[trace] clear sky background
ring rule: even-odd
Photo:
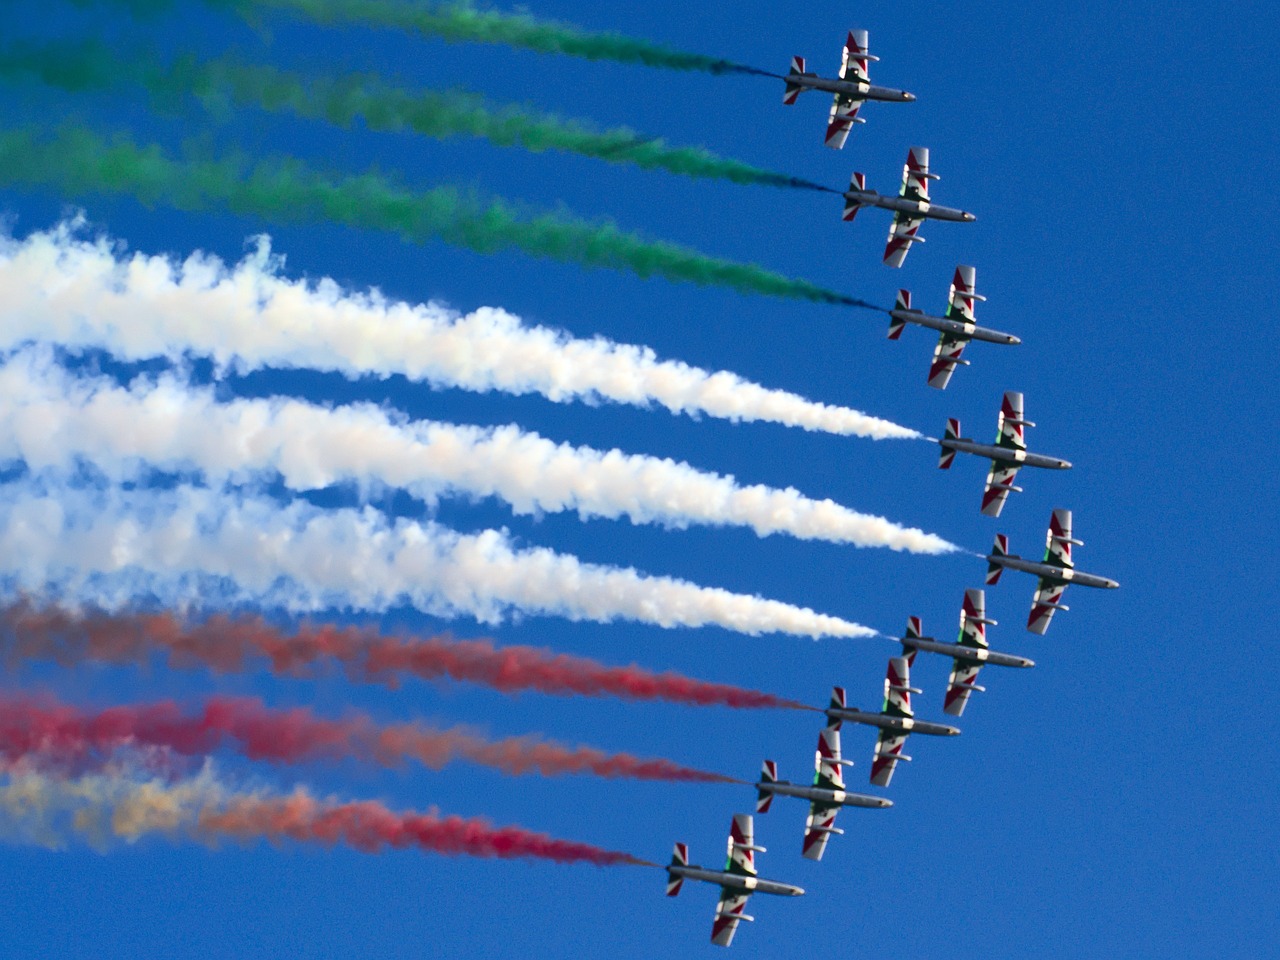
[[[892,343],[878,314],[732,293],[503,254],[487,256],[332,226],[285,227],[222,213],[187,215],[117,197],[76,197],[0,185],[0,207],[20,237],[82,207],[93,225],[145,252],[242,254],[247,237],[268,230],[290,276],[327,276],[409,300],[503,306],[529,321],[651,346],[661,355],[857,408],[936,435],[952,415],[978,440],[993,437],[1001,392],[1025,391],[1032,448],[1074,461],[1064,475],[1027,471],[999,522],[978,514],[984,464],[967,457],[943,474],[928,443],[853,439],[610,406],[597,407],[314,375],[262,375],[230,380],[225,393],[386,402],[414,417],[483,424],[517,423],[553,439],[667,457],[881,514],[984,552],[998,530],[1024,555],[1039,553],[1051,508],[1073,508],[1079,567],[1119,579],[1117,592],[1074,590],[1044,639],[1023,630],[1033,581],[1013,573],[988,592],[992,646],[1035,658],[1034,671],[988,671],[954,741],[915,737],[889,791],[892,811],[847,810],[821,864],[800,858],[804,804],[781,799],[756,823],[763,875],[805,886],[803,899],[755,898],[736,956],[1074,957],[1263,956],[1276,949],[1278,750],[1276,745],[1277,431],[1274,314],[1278,232],[1270,198],[1279,129],[1275,10],[1263,3],[831,4],[538,1],[534,13],[782,71],[793,53],[830,75],[849,27],[871,30],[872,81],[915,91],[914,105],[868,104],[843,153],[821,146],[828,97],[810,93],[788,108],[774,79],[679,73],[268,17],[259,31],[193,4],[149,23],[24,1],[2,3],[6,35],[96,35],[242,55],[308,70],[371,70],[431,88],[454,85],[695,145],[841,188],[856,168],[879,190],[896,189],[908,145],[931,146],[937,202],[976,211],[975,225],[932,223],[900,272],[880,264],[888,215],[870,210],[844,225],[836,196],[686,179],[568,156],[346,130],[246,112],[216,123],[197,110],[166,117],[114,95],[70,97],[29,86],[7,86],[0,111],[8,124],[66,116],[144,140],[297,155],[325,168],[395,170],[410,184],[454,183],[587,216],[799,276],[889,307],[900,284],[937,312],[957,262],[978,266],[979,321],[1023,336],[1021,348],[973,345],[945,393],[924,386],[933,335],[914,327]],[[0,954],[22,958],[673,957],[705,952],[716,890],[702,884],[665,900],[661,872],[261,844],[212,850],[153,838],[106,853],[0,847]],[[188,672],[27,667],[3,683],[94,705],[237,691],[334,715],[356,706],[382,719],[474,723],[498,735],[533,732],[752,777],[767,756],[791,779],[807,780],[819,721],[813,715],[497,694],[477,687],[406,682],[400,690]],[[701,528],[680,531],[559,515],[528,519],[494,501],[445,501],[435,515],[462,531],[503,525],[522,543],[797,603],[899,634],[910,613],[950,640],[964,588],[982,585],[983,562],[963,554],[932,558]],[[351,765],[260,770],[227,755],[222,769],[251,780],[490,818],[665,861],[674,839],[689,842],[695,861],[719,866],[731,813],[752,809],[749,788],[503,776],[471,765],[383,772]],[[486,636],[751,686],[821,705],[835,682],[859,705],[877,706],[890,642],[795,639],[527,617],[493,627],[400,609],[381,625]],[[939,716],[948,663],[917,660],[918,715]],[[855,727],[844,734],[851,784],[865,784],[875,734]],[[401,497],[395,511],[420,516],[425,508]]]

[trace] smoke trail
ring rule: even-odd
[[[562,840],[514,826],[496,827],[483,820],[411,811],[397,812],[373,801],[347,803],[317,799],[301,787],[285,797],[265,792],[237,792],[222,784],[208,764],[201,774],[175,782],[141,778],[127,770],[64,780],[35,772],[12,773],[0,788],[0,836],[57,848],[65,846],[68,838],[77,835],[102,848],[113,838],[133,842],[150,833],[214,843],[221,839],[293,841],[331,845],[342,841],[363,852],[413,848],[438,854],[496,858],[537,858],[563,863],[583,862],[598,865],[650,865],[648,861],[580,842]]]
[[[468,615],[491,623],[514,611],[602,622],[624,619],[666,627],[716,625],[745,634],[777,632],[814,638],[825,636],[860,637],[878,635],[868,627],[777,601],[581,561],[545,548],[517,549],[506,534],[492,529],[465,536],[433,522],[391,521],[371,508],[322,510],[302,501],[282,504],[264,498],[181,486],[172,490],[84,490],[53,479],[8,484],[0,501],[0,589],[65,597],[67,603],[116,608],[145,597],[165,607],[265,605],[301,613],[332,608],[382,611],[403,604],[439,616]]]
[[[485,308],[464,316],[434,304],[416,305],[343,289],[327,278],[314,285],[279,277],[282,258],[272,255],[265,237],[233,270],[214,257],[197,254],[180,263],[163,256],[125,255],[107,237],[92,243],[76,238],[77,220],[19,241],[0,239],[0,350],[33,340],[77,349],[101,348],[126,361],[163,356],[177,362],[189,354],[212,357],[218,366],[246,372],[267,367],[331,370],[348,377],[400,375],[435,386],[519,394],[538,393],[554,401],[616,402],[738,421],[764,421],[815,431],[872,438],[920,438],[920,433],[849,408],[812,402],[791,393],[764,388],[726,371],[712,372],[672,361],[659,361],[650,348],[595,339],[576,339],[548,327],[528,327],[505,311]]]
[[[448,186],[413,192],[374,172],[332,180],[293,158],[268,159],[251,165],[245,160],[172,160],[157,145],[139,146],[120,135],[108,143],[84,128],[64,127],[51,136],[30,128],[0,131],[0,176],[3,182],[53,188],[64,194],[127,194],[146,204],[161,204],[185,211],[229,210],[287,224],[330,222],[350,227],[389,231],[412,243],[435,239],[483,254],[515,249],[536,257],[632,272],[639,276],[726,287],[739,292],[879,310],[876,306],[749,264],[712,257],[689,248],[628,233],[609,222],[588,222],[557,211],[522,214],[502,199],[485,200]]]
[[[586,746],[571,747],[531,735],[491,740],[467,728],[436,729],[420,723],[379,726],[370,717],[355,713],[342,720],[321,719],[307,709],[272,710],[255,699],[214,697],[196,714],[186,714],[172,701],[132,706],[116,706],[91,714],[50,700],[0,699],[0,755],[11,761],[37,753],[58,764],[78,763],[93,755],[108,755],[122,747],[136,745],[165,748],[185,756],[199,756],[229,744],[251,759],[283,764],[348,759],[394,766],[411,759],[436,770],[460,758],[514,775],[536,773],[546,777],[576,774],[678,782],[737,783],[736,779],[656,758],[646,759],[623,753],[612,754]]]
[[[170,667],[203,666],[222,673],[245,672],[264,659],[276,675],[314,676],[335,665],[353,682],[381,682],[395,685],[403,674],[426,680],[447,679],[480,684],[505,693],[531,691],[560,696],[611,696],[633,700],[660,700],[688,705],[740,708],[806,708],[804,704],[759,691],[694,679],[673,672],[655,673],[637,666],[611,667],[592,659],[522,645],[496,648],[491,640],[458,640],[449,636],[405,637],[385,635],[367,628],[304,624],[291,634],[256,617],[216,615],[203,622],[189,622],[170,613],[109,615],[99,612],[76,614],[53,607],[39,609],[25,601],[0,609],[0,651],[12,668],[23,660],[50,659],[70,668],[88,661],[143,664],[160,651]]]
[[[214,110],[226,104],[252,107],[350,127],[357,119],[374,131],[410,132],[437,139],[466,136],[486,139],[498,146],[538,151],[555,150],[692,177],[723,179],[731,182],[839,193],[829,187],[720,156],[702,147],[673,147],[660,138],[646,137],[625,128],[595,129],[589,122],[561,117],[515,104],[492,104],[479,94],[462,90],[412,90],[394,86],[375,75],[308,76],[224,57],[202,62],[187,54],[166,68],[151,51],[133,50],[123,57],[98,41],[35,44],[19,41],[0,49],[0,79],[33,75],[45,83],[73,92],[109,88],[128,82],[140,83],[161,108],[183,96],[195,96]]]
[[[694,524],[749,527],[760,536],[780,533],[807,539],[936,555],[957,549],[942,538],[824,500],[809,499],[793,488],[736,485],[733,477],[704,472],[669,459],[558,444],[513,425],[485,428],[408,419],[367,403],[329,409],[288,397],[218,403],[213,388],[192,388],[179,377],[139,378],[126,390],[109,378],[74,377],[53,361],[51,350],[26,350],[0,365],[0,460],[24,460],[31,468],[70,472],[85,460],[116,482],[144,479],[146,466],[184,474],[199,472],[217,487],[263,473],[279,474],[291,490],[314,490],[354,481],[361,489],[397,487],[430,504],[449,494],[501,498],[520,515],[574,510],[584,519],[599,517],[683,528]]]

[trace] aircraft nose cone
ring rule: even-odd
[[[1061,469],[1068,469],[1072,468],[1072,462],[1064,460],[1059,460],[1059,465]]]
[[[977,216],[969,212],[964,212],[963,217],[965,222],[974,222]]]
[[[903,92],[903,98],[904,102],[913,102],[917,100],[917,96],[912,93],[908,92]]]
[[[804,895],[805,892],[804,889],[794,885],[791,889],[790,894],[792,896],[799,896]]]
[[[888,808],[893,806],[893,801],[885,798],[880,798],[880,802],[879,804],[880,808]]]
[[[1022,341],[1019,337],[1011,335],[1008,338],[1008,343],[1015,345],[1020,345]]]
[[[1120,585],[1117,581],[1113,580],[1107,580],[1107,587],[1111,589],[1117,589]]]

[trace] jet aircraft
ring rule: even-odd
[[[990,650],[986,639],[985,627],[997,623],[985,617],[985,592],[981,589],[967,589],[960,616],[960,633],[956,643],[940,642],[931,637],[923,636],[920,617],[909,617],[905,636],[896,640],[902,644],[908,662],[913,664],[916,652],[922,650],[951,657],[954,661],[946,692],[944,709],[947,714],[958,717],[962,715],[971,691],[985,692],[985,688],[976,684],[978,673],[985,664],[1013,667],[1029,668],[1034,666],[1033,660]]]
[[[809,89],[834,93],[825,140],[826,145],[835,149],[842,149],[854,123],[864,123],[857,115],[862,104],[868,100],[908,102],[917,99],[913,94],[900,90],[870,85],[867,62],[880,59],[868,53],[868,33],[864,30],[849,31],[844,50],[839,79],[824,78],[806,71],[805,58],[797,56],[792,58],[790,70],[785,79],[784,104],[793,105],[801,93]]]
[[[941,331],[929,372],[928,385],[940,389],[945,389],[956,366],[970,364],[960,358],[967,343],[972,340],[1019,345],[1021,339],[1014,335],[976,325],[974,302],[980,300],[985,301],[986,297],[976,293],[975,283],[976,271],[973,266],[959,265],[956,269],[950,289],[946,314],[942,317],[929,315],[913,308],[911,293],[907,290],[899,290],[894,309],[888,313],[891,319],[887,336],[892,340],[899,339],[907,322]]]
[[[687,844],[676,842],[671,862],[666,868],[668,875],[667,896],[677,896],[685,879],[719,884],[721,891],[711,937],[713,943],[726,947],[730,945],[740,921],[754,921],[753,917],[745,914],[744,908],[752,893],[792,896],[804,895],[800,887],[758,877],[754,859],[755,852],[766,852],[764,847],[754,845],[752,815],[737,814],[733,817],[728,843],[728,857],[724,871],[713,870],[689,864]]]
[[[775,795],[800,797],[811,801],[803,843],[803,856],[813,860],[821,860],[830,835],[844,833],[834,826],[835,817],[842,806],[885,808],[892,806],[892,801],[885,798],[847,792],[841,770],[842,766],[854,766],[852,761],[842,759],[839,724],[822,729],[820,733],[815,761],[816,771],[812,787],[778,780],[776,763],[770,759],[764,761],[760,780],[757,784],[757,813],[768,812]]]
[[[1036,425],[1023,417],[1023,393],[1010,391],[1005,393],[998,419],[997,439],[995,445],[981,444],[960,436],[960,422],[955,419],[948,419],[944,439],[935,441],[942,447],[939,463],[939,469],[949,469],[958,451],[990,458],[992,462],[983,493],[981,511],[984,515],[995,517],[999,516],[1010,491],[1023,492],[1014,483],[1018,470],[1023,466],[1057,469],[1070,469],[1071,463],[1063,459],[1027,452],[1024,429]]]
[[[1045,634],[1055,611],[1070,609],[1059,602],[1068,584],[1102,588],[1118,588],[1119,582],[1102,576],[1082,572],[1075,569],[1071,551],[1072,545],[1083,545],[1082,541],[1072,538],[1072,515],[1070,510],[1054,509],[1046,538],[1046,550],[1043,562],[1034,562],[1009,553],[1007,537],[1000,534],[996,536],[992,554],[987,556],[988,568],[986,582],[989,586],[997,583],[1004,569],[1018,570],[1036,575],[1039,579],[1027,625],[1029,631],[1041,635]]]
[[[843,218],[847,222],[853,221],[859,209],[867,205],[896,211],[890,228],[883,261],[891,267],[901,267],[912,244],[925,241],[917,233],[926,218],[972,223],[977,217],[970,212],[932,204],[929,193],[929,181],[940,179],[938,175],[929,171],[929,152],[927,147],[911,147],[903,171],[902,185],[898,196],[887,196],[866,188],[866,176],[859,172],[853,173],[849,189],[843,195],[845,200]]]
[[[870,778],[872,784],[883,787],[888,787],[898,761],[911,761],[910,757],[901,752],[908,736],[912,733],[946,736],[959,735],[960,729],[949,725],[915,720],[909,694],[922,692],[909,686],[910,659],[905,656],[890,659],[884,686],[886,695],[881,713],[873,713],[847,707],[844,688],[835,686],[826,715],[837,730],[843,720],[880,727]]]

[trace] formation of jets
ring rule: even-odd
[[[1032,668],[1032,659],[990,649],[985,590],[966,589],[955,643],[924,636],[920,617],[909,617],[905,635],[893,638],[903,653],[888,660],[882,707],[877,713],[848,706],[844,688],[836,686],[823,713],[827,724],[820,730],[811,785],[779,780],[777,763],[765,759],[756,788],[756,813],[767,814],[776,796],[795,797],[810,802],[801,845],[804,858],[821,861],[831,836],[844,833],[834,822],[842,807],[882,809],[893,806],[888,798],[848,790],[843,771],[855,764],[842,756],[841,729],[846,722],[877,728],[869,779],[872,786],[889,787],[898,764],[912,759],[902,752],[911,734],[953,738],[962,731],[949,724],[916,718],[909,672],[919,651],[948,657],[953,661],[941,709],[948,716],[961,717],[973,692],[986,692],[976,681],[984,666]],[[718,884],[721,892],[712,930],[712,943],[728,947],[740,922],[754,919],[743,912],[752,892],[797,896],[805,892],[796,886],[758,877],[754,854],[765,850],[754,843],[752,815],[738,814],[733,820],[725,869],[713,870],[689,864],[687,847],[679,842],[667,870],[669,895],[675,896],[686,878]],[[1027,450],[1023,393],[1008,390],[999,409],[996,442],[987,445],[962,436],[959,419],[948,419],[943,438],[933,440],[940,448],[939,468],[949,469],[959,452],[991,460],[981,501],[981,514],[999,517],[1021,467],[1068,470],[1071,462]],[[926,381],[930,387],[945,389],[956,367],[969,364],[961,355],[970,340],[1015,345],[1021,342],[1017,336],[976,325],[975,303],[987,299],[976,292],[974,266],[956,266],[945,314],[937,317],[913,308],[911,292],[900,289],[890,316],[888,339],[898,340],[909,323],[940,332]],[[1009,552],[1008,538],[999,533],[989,556],[986,585],[996,585],[1005,569],[1023,571],[1039,578],[1026,629],[1043,636],[1055,612],[1069,609],[1060,602],[1068,584],[1116,589],[1117,581],[1074,569],[1071,510],[1054,509],[1050,522],[1043,561],[1028,560]],[[911,147],[897,196],[868,191],[864,174],[855,172],[844,196],[844,221],[852,221],[862,207],[878,207],[895,212],[883,258],[890,267],[901,267],[925,219],[973,222],[973,213],[931,203],[928,148]],[[794,57],[785,81],[784,104],[794,104],[802,91],[817,90],[834,94],[824,142],[831,148],[842,149],[865,101],[910,102],[914,94],[870,84],[868,32],[856,29],[848,34],[838,80],[807,72],[804,57]]]

